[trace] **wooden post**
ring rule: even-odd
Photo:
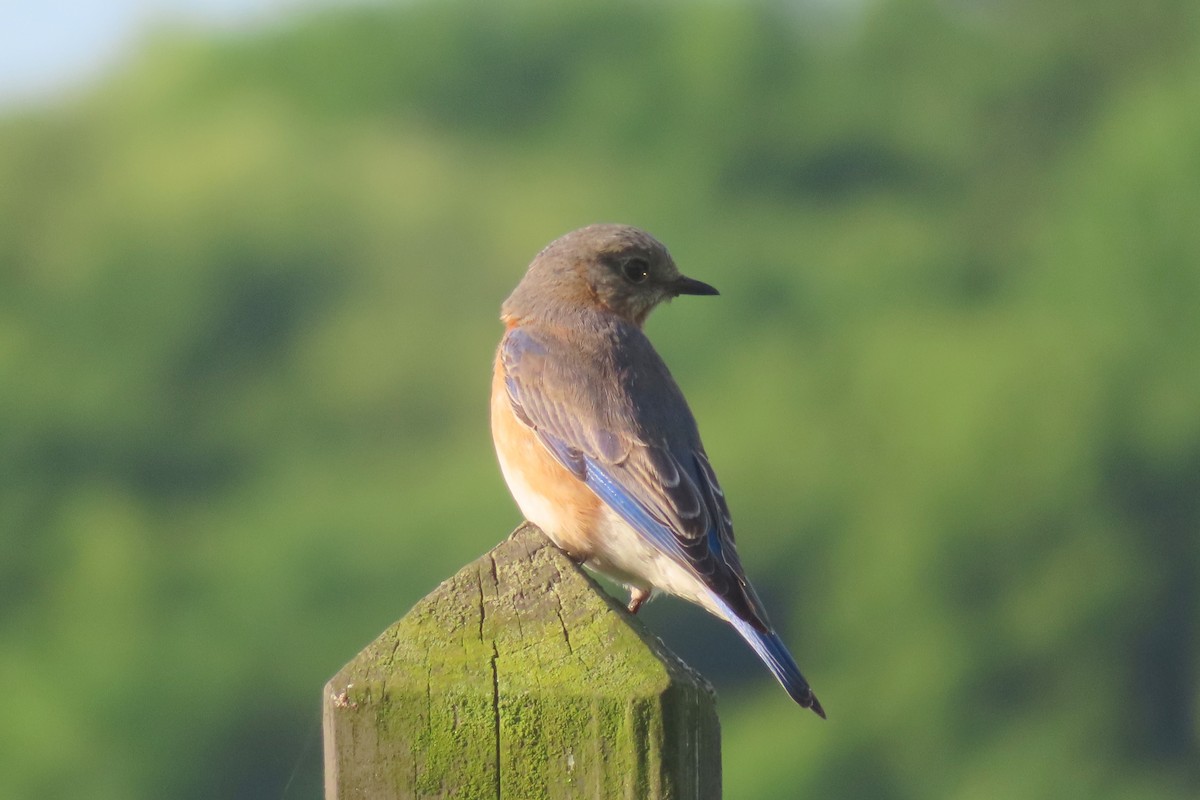
[[[501,544],[439,586],[332,678],[326,686],[323,710],[326,800],[361,798],[431,798],[528,800],[565,798],[711,800],[721,797],[719,728],[712,689],[534,527],[526,523]]]

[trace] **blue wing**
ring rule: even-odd
[[[509,398],[516,416],[532,428],[549,452],[652,544],[694,575],[795,701],[825,716],[795,663],[767,620],[766,611],[746,579],[735,548],[731,517],[723,493],[700,442],[693,417],[671,375],[641,332],[630,327],[616,330],[589,359],[546,332],[535,333],[524,327],[511,329],[500,346]]]
[[[689,409],[665,367],[639,331],[615,356],[610,348],[603,353],[611,357],[583,358],[549,335],[520,327],[509,332],[502,345],[507,390],[515,414],[535,431],[545,448],[654,545],[697,576],[704,585],[760,630],[769,630],[765,612],[745,580],[733,541],[732,525],[722,492],[704,452]]]

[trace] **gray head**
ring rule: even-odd
[[[613,224],[596,224],[573,231],[553,241],[536,256],[523,279],[502,307],[502,318],[511,323],[526,317],[553,318],[564,312],[588,307],[604,309],[640,326],[652,310],[662,302],[683,294],[716,295],[718,290],[707,284],[681,275],[666,248],[646,232],[630,226]]]

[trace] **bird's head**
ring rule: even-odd
[[[504,319],[517,319],[528,316],[553,316],[556,310],[568,311],[572,308],[599,307],[640,326],[657,305],[682,294],[717,295],[715,287],[682,275],[665,247],[645,231],[626,225],[596,224],[573,231],[552,242],[537,255],[520,284],[504,304]]]

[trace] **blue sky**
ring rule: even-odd
[[[0,107],[51,101],[65,91],[88,83],[120,61],[147,27],[164,24],[186,24],[209,27],[242,27],[268,21],[303,8],[335,4],[336,0],[0,0]]]

